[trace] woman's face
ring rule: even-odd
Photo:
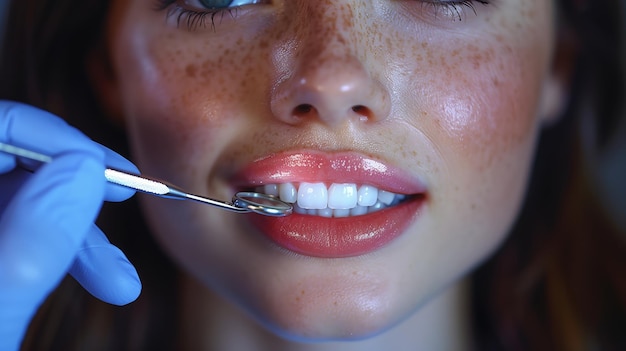
[[[138,167],[146,174],[165,179],[193,193],[228,200],[239,190],[276,191],[305,210],[284,218],[231,213],[198,204],[151,198],[142,198],[149,224],[167,252],[196,278],[249,311],[270,328],[292,337],[335,339],[363,337],[397,323],[476,265],[495,249],[509,230],[522,202],[541,118],[540,102],[551,64],[553,7],[549,0],[436,1],[329,0],[233,1],[188,0],[184,1],[120,0],[114,3],[108,22],[107,43],[115,80],[107,93],[115,95],[122,110]]]

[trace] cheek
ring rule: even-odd
[[[177,170],[177,174],[192,173],[180,170],[195,170],[196,165],[210,165],[213,158],[232,141],[232,134],[243,126],[247,111],[262,103],[255,97],[260,95],[254,90],[263,78],[257,66],[263,64],[257,57],[269,57],[260,53],[262,44],[250,45],[250,38],[242,39],[246,34],[213,40],[175,29],[163,29],[150,32],[148,25],[134,25],[132,21],[127,21],[113,41],[114,62],[120,85],[120,93],[135,155],[143,171],[175,181],[178,175],[166,173],[168,169],[160,169],[159,165],[167,164],[169,170]],[[242,101],[241,96],[248,97]]]
[[[470,267],[493,250],[505,236],[512,224],[522,202],[532,158],[539,121],[536,114],[544,74],[549,62],[548,45],[540,41],[518,46],[508,45],[508,42],[529,43],[511,35],[505,40],[495,36],[478,44],[468,44],[467,40],[446,43],[446,47],[430,44],[422,66],[416,66],[409,92],[416,95],[406,100],[415,102],[409,108],[418,112],[410,123],[422,132],[431,144],[435,154],[431,168],[438,170],[430,174],[432,229],[427,235],[430,243],[440,243],[445,251],[458,253],[449,263],[451,272],[461,266]],[[458,242],[466,243],[462,250],[458,249]]]
[[[437,91],[437,94],[427,94],[432,124],[429,129],[435,139],[441,140],[439,146],[445,149],[450,160],[467,168],[482,171],[490,169],[505,157],[514,156],[520,149],[527,149],[533,140],[537,122],[535,111],[538,101],[537,93],[541,87],[542,64],[531,55],[504,45],[491,48],[467,47],[458,55],[463,58],[449,60],[441,65],[439,72],[446,72],[429,88]]]
[[[457,50],[450,50],[443,47],[431,48],[433,66],[427,65],[421,76],[423,84],[415,88],[421,98],[417,100],[424,114],[413,123],[420,123],[423,132],[437,149],[440,172],[434,176],[434,200],[447,203],[447,208],[455,208],[458,214],[475,223],[478,218],[482,218],[488,223],[493,223],[484,232],[505,232],[522,200],[535,143],[539,120],[536,114],[543,79],[549,60],[548,45],[538,40],[528,44],[516,46],[508,43],[527,43],[513,34],[506,37],[493,36],[478,44],[468,44],[467,38],[446,44]]]
[[[446,47],[439,47],[433,51],[443,53],[433,60],[435,68],[430,66],[431,72],[440,72],[430,79],[437,94],[423,94],[429,97],[426,102],[433,113],[430,132],[442,141],[441,145],[455,162],[470,170],[484,171],[511,166],[507,160],[522,160],[533,147],[539,120],[537,113],[544,78],[548,71],[551,55],[552,39],[551,3],[531,0],[514,4],[500,16],[495,16],[486,22],[494,26],[474,34],[446,42]]]

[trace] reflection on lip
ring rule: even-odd
[[[236,178],[236,183],[239,187],[290,182],[305,182],[310,181],[367,183],[392,192],[411,195],[410,199],[395,206],[376,212],[356,217],[340,218],[327,218],[297,214],[281,218],[274,218],[252,215],[246,217],[261,233],[283,248],[308,256],[331,258],[357,256],[377,250],[399,236],[417,218],[426,200],[426,189],[422,182],[403,171],[367,157],[353,153],[330,153],[306,152],[277,154],[256,161],[241,171]]]
[[[360,184],[370,184],[384,190],[400,194],[415,194],[424,193],[426,189],[422,181],[397,168],[386,165],[382,162],[353,153],[336,153],[330,154],[312,151],[308,152],[275,154],[256,161],[238,173],[234,181],[236,186],[255,186],[267,184],[294,182],[315,182],[338,183],[350,182]]]

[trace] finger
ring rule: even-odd
[[[103,173],[102,161],[77,153],[72,153],[58,158],[53,162],[44,166],[28,180],[15,196],[0,219],[0,311],[0,325],[11,325],[11,328],[0,328],[5,335],[0,335],[0,340],[20,340],[33,314],[50,291],[56,287],[69,268],[77,251],[98,213],[104,195],[104,183],[98,175]]]
[[[7,101],[0,101],[0,141],[23,147],[52,156],[55,156],[68,150],[82,150],[93,154],[98,158],[102,158],[102,150],[80,131],[70,126],[60,118],[50,113],[25,104]]]
[[[136,270],[119,248],[111,244],[99,228],[93,225],[75,259],[70,269],[70,274],[89,292],[95,297],[106,302],[117,305],[125,305],[137,299],[141,290],[141,284]]]
[[[105,163],[111,167],[137,174],[139,173],[136,166],[115,152],[106,147],[92,141],[78,130],[70,126],[62,119],[46,111],[38,109],[32,106],[10,101],[0,101],[0,140],[12,144],[23,147],[52,156],[73,149],[79,149],[97,154],[105,153]],[[111,184],[107,186],[105,198],[109,201],[123,201],[134,195],[135,191],[115,184]],[[9,171],[15,167],[15,157],[0,154],[0,174]]]
[[[0,174],[0,216],[4,211],[5,209],[11,201],[13,197],[19,190],[32,174],[30,172],[17,168],[12,171],[4,174]]]
[[[5,154],[1,152],[0,153],[0,174],[6,173],[14,169],[16,165],[16,161],[15,159],[16,158],[11,155]]]

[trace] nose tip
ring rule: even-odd
[[[356,58],[342,59],[329,60],[324,60],[325,64],[317,62],[296,70],[294,75],[282,83],[275,93],[272,103],[274,115],[282,121],[292,125],[302,123],[306,121],[316,121],[331,127],[336,127],[351,120],[363,122],[380,121],[388,116],[390,108],[390,100],[387,92],[381,83],[372,78],[365,70],[360,62]]]

